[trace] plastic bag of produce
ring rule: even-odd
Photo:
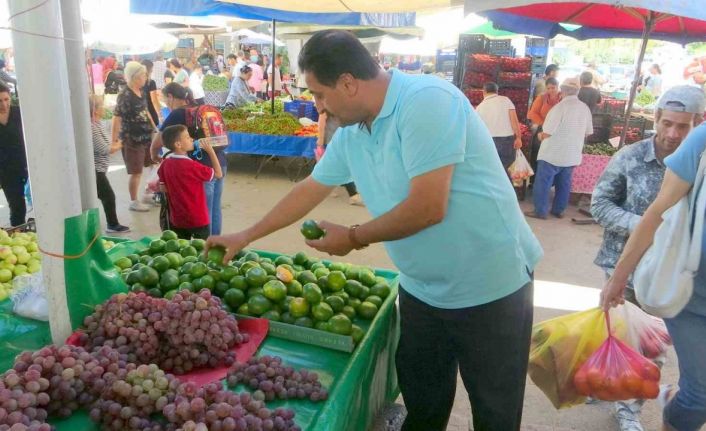
[[[147,194],[154,194],[160,191],[159,184],[158,167],[156,164],[151,170],[150,174],[146,181],[145,192]]]
[[[647,358],[653,359],[663,354],[672,343],[665,324],[662,319],[649,315],[632,303],[627,302],[619,307],[611,309],[610,314],[612,324],[614,329],[624,327],[624,331],[619,329],[618,334],[625,334],[618,337],[624,342]]]
[[[534,171],[521,150],[517,148],[516,152],[516,156],[515,160],[508,169],[509,174],[514,186],[518,187],[523,185],[524,182],[534,175]]]
[[[633,399],[655,399],[659,393],[660,370],[655,364],[609,333],[607,338],[597,351],[586,361],[574,375],[573,383],[578,394],[606,401],[615,401]],[[610,332],[610,316],[606,320],[606,325]]]
[[[13,311],[15,314],[35,320],[48,321],[48,305],[46,297],[46,289],[43,282],[42,271],[33,274],[18,277],[13,280],[13,291],[10,297],[13,304]]]
[[[570,407],[584,402],[585,398],[575,390],[573,381],[575,373],[579,368],[598,348],[607,336],[604,313],[598,307],[590,310],[569,314],[536,324],[533,328],[532,334],[528,373],[533,382],[542,390],[556,408]]]

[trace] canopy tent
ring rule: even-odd
[[[462,33],[465,34],[481,34],[489,38],[494,39],[509,39],[521,36],[521,34],[495,28],[493,22],[489,21],[485,23],[467,30]]]
[[[508,31],[520,32],[550,39],[558,35],[565,35],[580,40],[603,38],[643,38],[643,30],[634,30],[605,27],[589,27],[585,24],[577,25],[571,25],[564,22],[556,22],[541,18],[535,18],[518,14],[509,10],[514,8],[479,12],[478,15],[482,16],[493,22],[495,27]],[[657,30],[653,30],[650,34],[650,39],[659,40],[684,44],[703,41],[703,33],[696,32],[674,33]]]
[[[399,27],[415,25],[415,13],[355,13],[347,11],[343,13],[320,13],[294,12],[279,7],[282,2],[254,2],[252,3],[263,5],[267,3],[271,8],[226,3],[214,0],[130,0],[130,9],[131,13],[145,14],[191,16],[206,16],[217,15],[264,21],[277,20],[275,21],[335,25],[356,25],[382,27]],[[310,3],[303,11],[320,10]]]
[[[645,28],[647,13],[651,11],[656,15],[650,32],[651,38],[657,38],[661,35],[669,37],[671,41],[681,41],[685,43],[703,40],[706,33],[706,10],[701,2],[676,0],[601,0],[588,2],[556,0],[546,0],[539,2],[523,0],[506,0],[499,3],[494,0],[466,0],[465,9],[466,13],[474,12],[487,17],[499,17],[498,12],[519,17],[524,21],[528,18],[534,19],[529,24],[537,25],[541,24],[559,34],[568,31],[558,23],[568,23],[583,26],[567,35],[579,38],[604,37],[615,35],[615,37],[626,37],[631,34],[639,38]],[[500,21],[492,20],[496,25],[506,27]]]
[[[244,37],[239,40],[241,44],[248,45],[261,45],[270,44],[273,40],[271,35],[260,33],[256,33],[253,35]],[[284,46],[284,43],[279,40],[275,39],[275,46]]]
[[[640,37],[642,42],[636,63],[635,78],[631,89],[627,107],[625,125],[621,138],[621,146],[624,142],[627,130],[627,126],[639,83],[638,79],[648,40],[652,38],[656,38],[684,43],[705,39],[706,33],[706,10],[700,2],[687,2],[678,0],[602,0],[587,2],[570,2],[559,0],[550,0],[539,3],[525,0],[508,0],[501,3],[505,8],[497,9],[498,3],[494,0],[466,0],[465,8],[466,12],[477,12],[493,21],[496,26],[510,31],[520,28],[524,31],[544,37],[552,37],[558,34],[564,34],[581,39],[611,37]],[[562,22],[582,26],[574,31],[569,31],[560,25]]]
[[[329,13],[346,12],[395,12],[418,11],[433,9],[445,8],[463,5],[463,0],[390,0],[386,1],[370,0],[348,0],[344,1],[336,0],[221,0],[224,2],[241,5],[258,6],[296,12],[312,10]]]
[[[412,55],[421,56],[435,56],[437,48],[433,42],[420,39],[399,40],[387,37],[384,37],[381,42],[379,52],[386,54]]]
[[[416,26],[385,28],[361,26],[331,26],[304,24],[282,23],[278,25],[278,36],[284,39],[297,38],[303,36],[312,34],[323,29],[334,29],[347,30],[353,32],[359,39],[380,38],[387,36],[400,39],[422,37],[424,34],[424,29]]]
[[[114,20],[106,20],[101,22],[91,22],[89,31],[84,36],[85,43],[88,48],[126,55],[132,55],[153,53],[157,51],[171,51],[177,46],[178,39],[167,32],[146,24],[132,21]]]

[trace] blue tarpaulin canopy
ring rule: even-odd
[[[202,16],[217,15],[264,21],[274,20],[284,22],[305,23],[329,25],[348,25],[386,27],[401,27],[414,26],[416,19],[415,13],[360,13],[356,12],[344,13],[319,13],[295,12],[229,3],[225,3],[215,0],[130,0],[130,12],[140,14],[191,16]]]

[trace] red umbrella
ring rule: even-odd
[[[684,11],[680,13],[670,13],[654,10],[661,5],[677,2],[655,2],[651,8],[637,7],[630,7],[611,4],[603,4],[596,2],[541,3],[500,9],[495,10],[516,15],[559,23],[570,23],[594,29],[643,32],[651,17],[650,33],[657,33],[683,35],[688,41],[690,36],[699,37],[703,39],[706,35],[706,16],[701,19],[681,15]]]
[[[515,0],[504,1],[490,0],[466,0],[466,12],[489,11],[483,15],[488,15],[496,25],[503,26],[494,15],[497,13],[501,15],[516,18],[517,25],[522,26],[523,17],[535,27],[547,24],[546,32],[572,34],[559,28],[558,23],[567,23],[583,26],[576,34],[582,38],[619,37],[641,37],[642,42],[636,64],[635,77],[627,105],[626,122],[621,139],[622,146],[628,128],[627,124],[636,94],[641,65],[643,61],[647,43],[652,34],[658,35],[660,39],[680,40],[684,43],[706,39],[706,8],[702,1],[670,0],[601,0],[590,2],[567,2],[558,0],[535,3],[531,1]],[[506,30],[517,31],[515,27]]]

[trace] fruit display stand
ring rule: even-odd
[[[316,137],[264,135],[234,132],[228,132],[229,144],[225,151],[228,153],[234,153],[266,156],[259,164],[255,177],[257,178],[264,166],[276,157],[292,157],[297,158],[284,165],[285,170],[289,178],[294,181],[298,178],[304,166],[314,159],[314,152],[316,145]],[[305,159],[304,163],[300,167],[296,175],[292,175],[289,169],[291,162],[298,160]]]
[[[399,318],[395,302],[397,295],[397,274],[391,271],[376,270],[375,274],[390,281],[391,290],[374,319],[370,323],[363,338],[351,353],[285,339],[269,334],[260,345],[257,355],[279,356],[289,366],[306,368],[317,373],[322,383],[329,391],[328,400],[316,403],[308,400],[279,400],[267,403],[270,408],[283,407],[292,409],[296,412],[295,422],[304,430],[322,431],[327,430],[367,430],[381,410],[396,399],[399,393],[394,365],[394,355],[399,335]],[[14,355],[25,350],[36,350],[51,342],[48,324],[19,317],[12,314],[10,301],[5,301],[0,304],[0,322],[3,326],[0,338],[3,348],[0,358],[0,365],[5,369],[11,368]],[[91,421],[86,411],[80,409],[67,419],[55,420],[50,418],[50,422],[58,430],[99,430],[99,425]],[[152,238],[145,238],[139,241],[130,241],[119,243],[106,252],[112,262],[146,247]],[[260,252],[264,256],[276,257],[276,253]],[[236,387],[235,391],[241,391],[243,387]]]

